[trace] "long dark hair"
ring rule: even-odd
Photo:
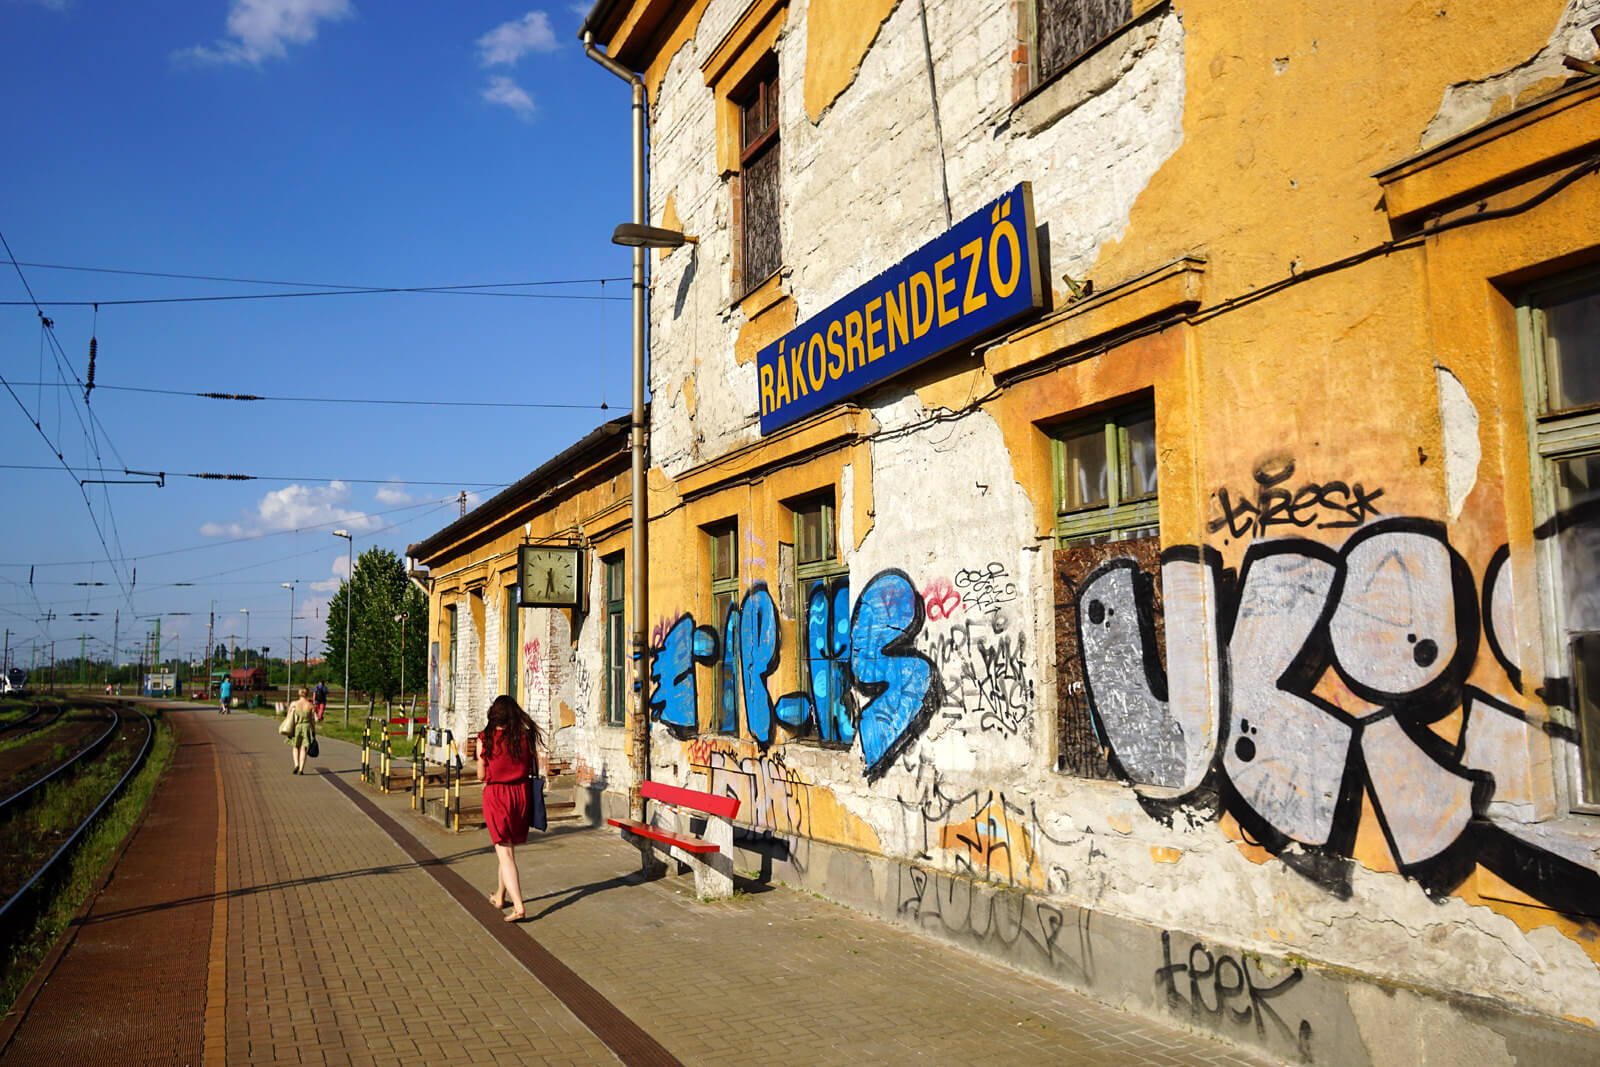
[[[492,758],[494,743],[497,735],[506,742],[506,752],[514,752],[526,748],[531,758],[536,758],[540,741],[539,728],[512,696],[502,694],[493,701],[488,709],[487,724],[483,738],[483,755],[485,760]]]

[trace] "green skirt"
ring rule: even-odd
[[[299,721],[295,724],[291,733],[285,736],[285,741],[289,746],[300,748],[307,747],[314,736],[314,729],[309,719]]]

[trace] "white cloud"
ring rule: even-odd
[[[330,569],[333,577],[318,581],[308,583],[308,588],[314,592],[327,593],[337,592],[344,578],[348,577],[348,559],[346,554],[341,554],[333,558]],[[321,602],[325,605],[329,601],[325,599]]]
[[[287,53],[287,44],[304,45],[316,40],[320,22],[342,20],[355,13],[348,0],[233,0],[227,20],[227,35],[211,45],[198,45],[175,53],[174,58],[213,64],[234,64],[258,66],[266,59],[283,58]]]
[[[477,42],[481,66],[512,65],[529,52],[551,52],[559,48],[548,17],[543,11],[529,11],[522,19],[504,23],[479,38]]]
[[[255,537],[267,533],[299,529],[336,523],[355,530],[370,530],[382,525],[378,518],[345,506],[351,495],[349,484],[337,480],[324,487],[293,485],[267,493],[257,504],[255,513],[236,521],[203,523],[199,532],[204,537]]]
[[[491,79],[491,84],[482,90],[482,98],[491,103],[501,104],[509,108],[525,121],[530,120],[535,110],[534,102],[529,94],[508,77],[497,76]]]
[[[466,491],[466,500],[467,510],[469,511],[475,508],[482,502],[482,498],[481,494],[471,491]]]
[[[394,480],[383,485],[374,494],[376,501],[381,504],[393,507],[412,503],[417,499],[405,490],[403,481]]]

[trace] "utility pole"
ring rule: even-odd
[[[85,661],[86,633],[80,633],[80,656],[79,660],[80,666],[80,685],[86,684],[85,669]]]
[[[214,608],[215,600],[210,601],[205,662],[206,666],[205,682],[206,686],[205,694],[209,698],[213,670],[214,636],[215,613]]]
[[[112,670],[116,671],[119,665],[117,664],[118,654],[118,645],[120,625],[120,610],[118,609],[114,615],[114,635],[112,649]]]
[[[52,640],[50,648],[50,694],[54,695],[55,665],[54,642]]]

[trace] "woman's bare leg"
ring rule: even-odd
[[[514,908],[507,920],[512,921],[523,917],[524,913],[519,875],[514,854],[514,846],[508,845],[496,844],[495,848],[499,867],[499,884],[505,899]]]

